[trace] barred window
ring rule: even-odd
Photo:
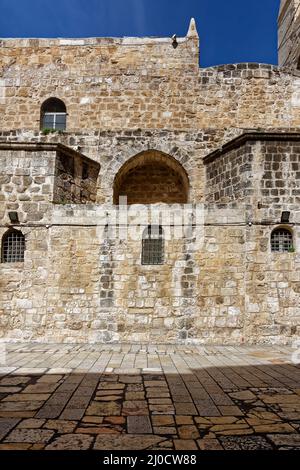
[[[67,114],[66,107],[63,101],[56,98],[50,98],[44,102],[41,108],[41,129],[66,130],[66,118]]]
[[[24,262],[25,242],[25,238],[23,234],[19,231],[15,230],[11,230],[3,236],[2,243],[2,254],[1,259],[2,263]]]
[[[287,229],[283,228],[278,228],[273,231],[271,235],[271,251],[274,252],[289,252],[293,250],[293,236],[291,232]]]
[[[164,263],[164,245],[163,230],[161,226],[150,225],[144,230],[142,244],[142,265],[160,265]]]

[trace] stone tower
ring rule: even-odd
[[[281,0],[278,21],[278,54],[279,66],[300,70],[300,0]]]

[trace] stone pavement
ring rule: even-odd
[[[291,362],[292,348],[284,346],[231,347],[168,345],[86,345],[8,344],[5,363],[0,365],[0,450],[13,449],[70,449],[157,450],[300,449],[300,368]]]

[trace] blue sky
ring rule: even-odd
[[[201,66],[240,62],[250,62],[277,63],[277,18],[280,0],[118,0],[0,0],[0,37],[77,37],[100,36],[111,37],[134,36],[171,36],[175,33],[179,36],[185,36],[190,18],[195,17],[201,42],[200,60]]]

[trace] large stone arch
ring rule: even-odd
[[[108,164],[102,164],[101,169],[102,191],[106,202],[113,202],[113,193],[114,181],[116,176],[126,162],[140,154],[151,151],[159,152],[178,162],[188,177],[190,185],[190,190],[189,199],[192,199],[193,187],[192,179],[194,174],[195,161],[184,149],[180,148],[173,142],[160,142],[160,139],[154,139],[154,141],[145,145],[145,141],[140,143],[136,142],[134,148],[126,146],[119,148],[117,152],[111,158]]]
[[[128,204],[144,204],[167,203],[167,204],[178,203],[184,204],[188,202],[189,196],[189,178],[187,172],[180,162],[173,157],[163,152],[151,149],[143,151],[132,157],[123,164],[115,175],[113,185],[113,200],[114,204],[118,204],[120,196],[127,196],[127,200]]]

